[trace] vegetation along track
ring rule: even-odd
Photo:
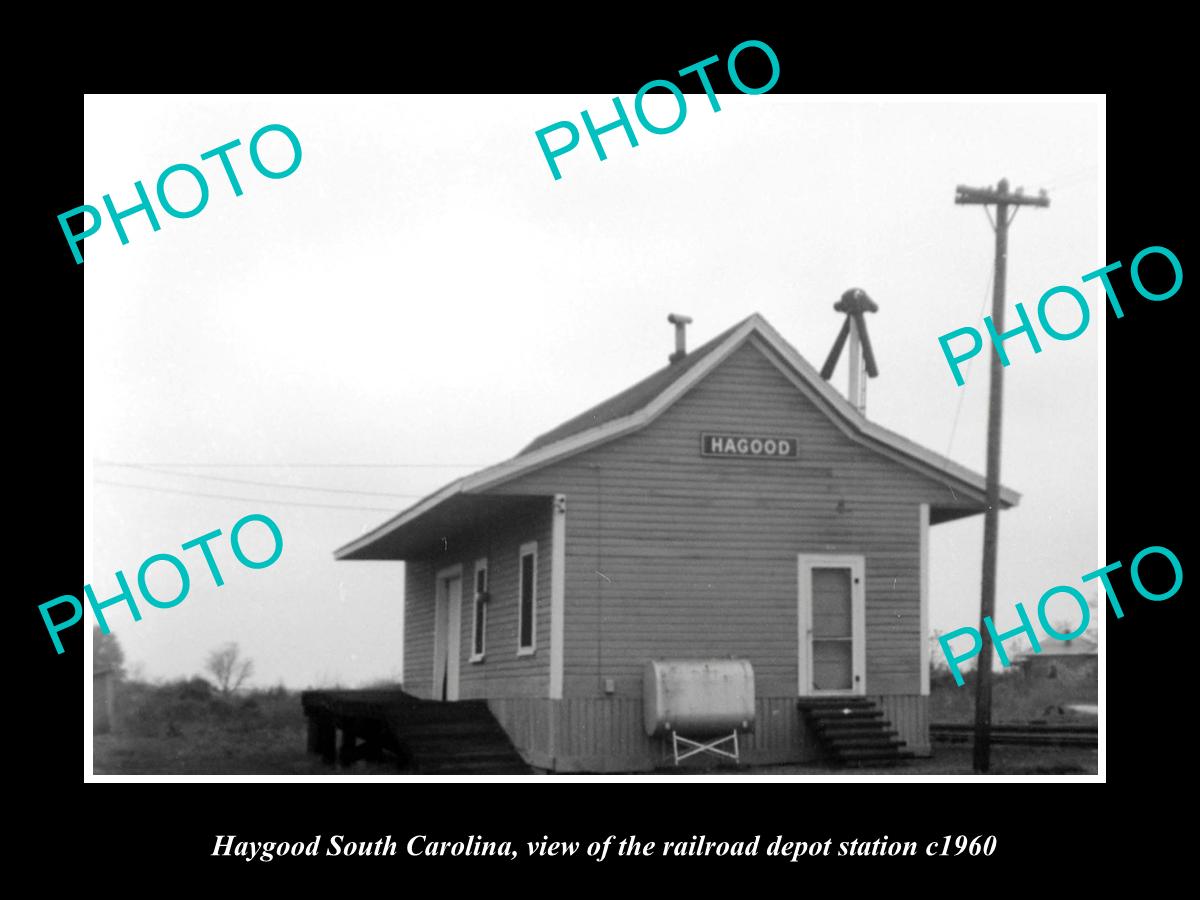
[[[1096,747],[1098,743],[1098,733],[1096,725],[1054,725],[1042,723],[991,725],[991,743],[996,744],[1006,744],[1032,746],[1083,746]],[[940,743],[971,743],[974,736],[974,724],[933,723],[930,727],[931,740]]]

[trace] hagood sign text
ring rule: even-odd
[[[703,433],[701,437],[701,455],[706,456],[749,458],[794,459],[798,457],[798,441],[791,437],[717,434]]]

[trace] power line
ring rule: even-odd
[[[140,462],[95,460],[97,465],[115,466],[138,465],[165,468],[482,468],[491,464],[487,463],[403,463],[399,464],[379,463],[348,464],[342,463],[214,463]]]
[[[277,482],[268,482],[186,472],[169,472],[153,466],[130,463],[103,463],[100,465],[132,469],[175,477],[186,477],[198,479],[285,489],[373,496],[393,497],[405,499],[419,499],[427,494],[410,494],[370,491],[314,486],[281,484]]]
[[[102,479],[95,479],[94,483],[99,484],[145,490],[156,492],[186,495],[214,499],[235,500],[277,505],[331,509],[384,512],[394,514],[400,510],[393,508],[365,507],[283,501],[260,498],[207,493],[110,481]]]
[[[966,391],[965,383],[959,394],[945,456],[949,459],[951,449],[955,435]],[[989,270],[987,282],[977,318],[982,318],[984,309],[990,292],[993,272]],[[964,372],[964,382],[966,382],[974,356],[967,360]]]
[[[1051,177],[1045,187],[1047,191],[1060,190],[1067,186],[1074,187],[1095,180],[1098,170],[1096,166],[1088,166],[1081,169],[1077,169]]]

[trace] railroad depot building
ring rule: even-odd
[[[453,482],[335,553],[338,560],[405,560],[404,691],[433,700],[483,699],[530,765],[556,771],[638,771],[660,765],[666,741],[649,736],[643,721],[643,677],[650,661],[743,659],[753,667],[754,731],[740,735],[742,761],[753,764],[807,761],[820,752],[797,700],[842,695],[870,698],[913,753],[930,753],[927,709],[929,661],[928,528],[986,510],[984,477],[867,420],[757,313],[612,398],[537,438],[514,458]],[[1012,507],[1019,495],[1004,488],[1000,505]]]

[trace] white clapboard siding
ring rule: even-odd
[[[461,563],[463,583],[460,648],[460,699],[507,697],[546,697],[548,692],[550,632],[551,501],[547,498],[543,504],[534,504],[530,511],[458,537],[452,551],[407,562],[405,585],[405,689],[416,696],[433,697],[432,679],[436,572]],[[537,604],[535,652],[532,656],[518,656],[518,583],[520,546],[537,541]],[[473,621],[474,569],[476,559],[488,559],[489,585],[485,660],[470,663]]]
[[[866,557],[866,693],[881,696],[919,694],[921,649],[919,598],[919,503],[947,503],[949,488],[849,439],[782,373],[765,348],[748,342],[648,427],[495,488],[492,493],[539,495],[563,494],[567,497],[564,696],[597,696],[611,677],[619,696],[639,695],[644,664],[651,658],[736,657],[752,661],[760,696],[794,696],[798,682],[797,554],[805,553],[854,553]],[[799,460],[703,458],[699,451],[702,431],[797,437]],[[549,505],[539,566],[548,572]],[[539,648],[547,620],[539,614]],[[539,590],[539,606],[548,599],[548,590]],[[529,536],[512,534],[513,547]],[[417,656],[417,667],[432,665]]]

